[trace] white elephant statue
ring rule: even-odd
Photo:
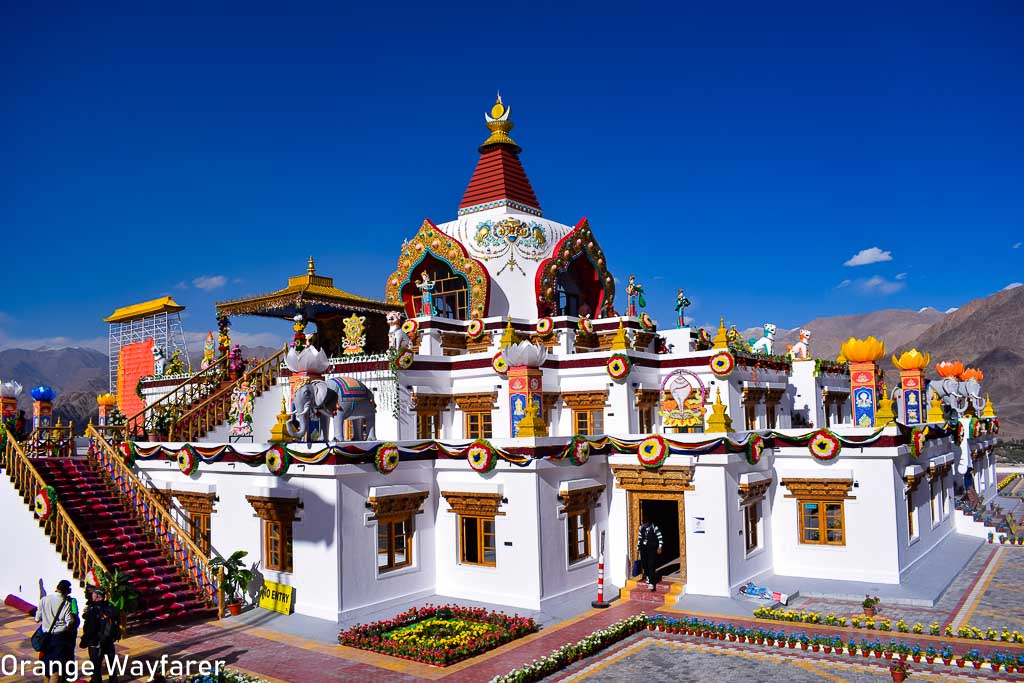
[[[372,391],[361,382],[353,378],[344,376],[325,380],[315,380],[303,385],[296,390],[293,400],[294,409],[286,426],[289,435],[295,438],[305,438],[307,445],[312,443],[312,419],[319,418],[322,442],[339,442],[343,440],[345,421],[351,417],[362,418],[367,429],[366,440],[375,440],[375,426],[376,406]],[[359,434],[355,440],[363,440]]]
[[[979,382],[973,379],[962,381],[952,377],[946,377],[941,379],[931,381],[928,385],[929,395],[929,402],[932,395],[937,395],[942,403],[948,418],[954,416],[958,419],[964,415],[968,409],[973,407],[976,414],[980,415],[987,403],[981,395],[981,387]]]

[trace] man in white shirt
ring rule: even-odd
[[[47,666],[47,683],[59,683],[66,666],[75,659],[75,640],[78,623],[78,608],[76,600],[70,596],[71,590],[71,582],[62,579],[56,586],[56,592],[43,597],[36,611],[35,620],[40,622],[43,633],[49,633],[48,642],[42,653],[42,660]]]

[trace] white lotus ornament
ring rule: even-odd
[[[505,359],[510,367],[525,367],[538,368],[543,364],[547,357],[547,348],[543,346],[538,346],[528,341],[524,341],[509,346],[504,352]]]
[[[7,398],[15,398],[19,397],[23,389],[22,385],[16,381],[11,380],[0,384],[0,397]]]
[[[293,348],[289,350],[285,357],[285,364],[288,369],[295,373],[323,374],[329,368],[330,364],[328,357],[323,351],[312,346],[308,346],[298,353]]]

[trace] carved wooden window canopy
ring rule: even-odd
[[[204,514],[208,515],[214,513],[214,504],[219,500],[215,493],[202,493],[186,491],[170,490],[166,493],[178,499],[182,507],[190,514]]]
[[[606,405],[608,394],[608,390],[600,390],[598,391],[578,391],[562,392],[562,397],[564,401],[572,410],[591,411],[602,410]]]
[[[503,501],[502,495],[498,493],[466,492],[453,491],[441,491],[441,494],[450,505],[449,512],[470,516],[505,516],[505,512],[499,511]]]
[[[269,497],[247,495],[246,499],[251,505],[255,511],[255,516],[266,521],[281,522],[293,522],[296,518],[296,511],[300,504],[299,498]]]
[[[568,514],[579,514],[594,507],[605,489],[605,485],[601,485],[561,492],[560,491],[559,496],[563,504],[560,512]]]
[[[911,493],[915,491],[920,483],[924,476],[924,471],[911,474],[905,474],[903,478],[905,484],[907,488],[907,492]]]
[[[638,389],[635,393],[635,404],[637,408],[642,410],[649,409],[658,404],[659,400],[660,390],[654,389]]]
[[[937,466],[935,463],[929,463],[928,470],[928,477],[930,481],[936,479],[941,479],[949,474],[952,470],[953,462],[951,461]]]
[[[418,412],[427,413],[434,413],[446,410],[453,397],[448,394],[426,394],[417,392],[412,395],[412,409]]]
[[[786,498],[821,500],[838,500],[855,498],[850,493],[853,482],[849,479],[801,478],[781,479],[781,484],[789,489],[790,493]]]
[[[375,514],[370,519],[384,522],[397,521],[423,512],[422,505],[428,496],[428,492],[422,491],[375,497],[370,497],[367,502]]]
[[[484,392],[483,393],[455,394],[453,397],[459,409],[466,412],[488,412],[494,409],[498,396],[497,392]]]
[[[631,491],[666,492],[678,492],[693,490],[692,482],[694,467],[690,466],[663,466],[655,470],[651,470],[640,465],[613,465],[612,470],[618,488]]]
[[[748,483],[740,483],[738,493],[741,499],[741,506],[749,505],[763,500],[772,483],[772,479],[770,478]]]

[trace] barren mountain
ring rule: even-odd
[[[18,406],[26,411],[26,415],[31,416],[31,389],[40,385],[51,386],[57,393],[54,408],[55,415],[65,422],[72,420],[78,425],[84,425],[91,416],[95,420],[97,412],[95,399],[96,395],[108,390],[108,374],[107,356],[95,350],[80,348],[34,350],[10,349],[0,351],[0,379],[17,381],[23,385],[24,389]]]

